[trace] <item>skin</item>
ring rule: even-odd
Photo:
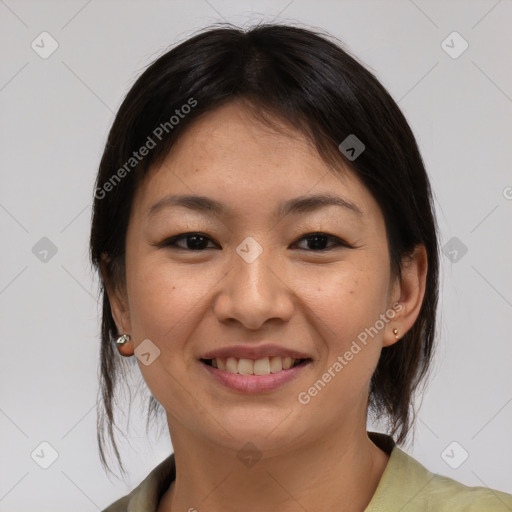
[[[363,511],[373,495],[390,457],[368,439],[366,425],[369,383],[383,347],[397,342],[393,329],[402,337],[417,319],[424,295],[427,261],[424,246],[418,246],[411,258],[404,260],[402,282],[391,274],[384,220],[378,204],[349,168],[332,171],[302,134],[276,120],[279,131],[257,121],[242,103],[232,102],[206,115],[189,126],[160,167],[153,169],[136,193],[126,236],[126,286],[114,287],[105,279],[118,332],[131,334],[132,341],[118,348],[123,355],[131,356],[142,341],[149,338],[161,353],[148,367],[137,360],[149,389],[165,409],[177,466],[177,478],[160,501],[159,512],[196,510],[200,512],[338,510]],[[212,349],[243,343],[256,345],[269,342],[308,353],[313,360],[295,379],[273,391],[249,396],[220,386],[203,368],[197,357]],[[296,399],[324,374],[365,328],[369,327],[397,302],[401,310],[306,406]],[[319,193],[335,194],[359,206],[362,216],[337,206],[276,218],[275,207],[287,199]],[[149,217],[149,208],[170,193],[205,195],[226,204],[234,213],[233,217],[196,212],[180,207],[168,207]],[[177,243],[183,248],[154,246],[172,236],[197,231],[208,236],[201,251],[192,251],[194,241],[186,238]],[[248,235],[258,241],[264,252],[253,262],[248,264],[235,250]],[[263,456],[250,468],[242,464],[236,453],[250,440]],[[333,235],[353,247],[336,246],[336,239],[324,239],[324,253],[303,236],[317,231]]]

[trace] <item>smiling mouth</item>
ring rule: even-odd
[[[281,372],[294,368],[298,366],[305,365],[313,361],[309,358],[305,359],[296,359],[289,357],[282,357],[276,356],[261,358],[256,360],[230,357],[225,358],[201,359],[200,361],[208,366],[234,374],[263,376]]]

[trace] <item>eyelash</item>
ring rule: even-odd
[[[195,236],[207,239],[213,242],[210,237],[203,233],[199,232],[189,232],[176,235],[154,245],[160,248],[164,247],[193,252],[203,252],[209,248],[196,250],[178,246],[176,242]],[[322,232],[312,232],[304,235],[297,239],[294,245],[300,241],[306,239],[320,236],[322,237],[326,237],[336,242],[336,246],[315,250],[301,249],[310,252],[315,252],[324,253],[336,248],[337,247],[353,248],[354,247],[338,237]]]

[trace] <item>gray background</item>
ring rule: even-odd
[[[97,281],[88,264],[87,249],[93,182],[105,140],[115,112],[131,84],[148,63],[172,45],[213,22],[226,20],[243,25],[262,20],[279,20],[324,29],[341,39],[349,50],[375,72],[403,110],[417,138],[433,185],[443,248],[439,333],[440,339],[435,371],[419,412],[415,442],[406,449],[430,469],[470,485],[484,485],[512,493],[512,386],[511,363],[512,251],[510,234],[512,202],[511,150],[512,68],[510,64],[512,1],[454,1],[243,1],[199,0],[168,2],[73,1],[47,2],[0,0],[1,65],[0,86],[2,158],[0,200],[2,243],[0,269],[1,344],[0,373],[0,511],[92,511],[101,509],[135,485],[172,450],[167,434],[146,441],[137,404],[132,408],[131,439],[134,450],[123,448],[130,477],[127,484],[105,475],[99,463],[95,433],[98,351]],[[470,45],[464,53],[453,59],[441,44],[455,30]],[[31,43],[50,48],[50,40],[38,36],[45,30],[58,42],[58,49],[45,60],[31,48]],[[456,36],[445,43],[457,54],[464,43]],[[47,441],[59,456],[46,470],[39,465],[51,462],[52,449],[39,443]],[[45,253],[48,244],[47,237],[58,251]],[[457,469],[451,468],[462,461],[465,449],[470,455]]]

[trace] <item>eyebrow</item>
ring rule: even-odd
[[[301,196],[289,200],[280,205],[276,213],[279,218],[284,217],[290,214],[297,214],[309,212],[331,206],[337,206],[353,212],[359,216],[363,215],[361,209],[355,204],[335,195],[325,194],[315,194],[317,195]],[[195,195],[176,195],[171,194],[163,198],[149,208],[148,215],[150,217],[165,208],[178,207],[182,207],[202,213],[212,213],[219,216],[233,216],[232,211],[224,204],[214,199],[205,196]]]

